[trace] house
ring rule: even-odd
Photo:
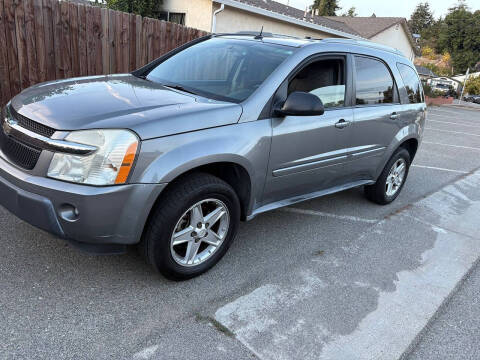
[[[450,89],[452,89],[457,92],[461,88],[462,84],[461,82],[453,78],[447,77],[435,77],[428,80],[427,83],[431,86],[432,90],[436,90],[443,93],[447,93]]]
[[[264,31],[274,33],[299,37],[326,38],[334,37],[356,39],[366,39],[398,49],[412,61],[415,55],[415,43],[404,18],[364,17],[360,18],[340,17],[327,17],[317,16],[305,11],[271,0],[163,0],[163,18],[167,20],[177,22],[187,26],[211,32],[228,33],[249,30],[259,30],[263,27]]]
[[[373,16],[371,17],[327,17],[330,19],[341,22],[353,29],[362,37],[371,41],[389,46],[399,50],[412,61],[414,60],[416,53],[416,42],[409,29],[406,19],[401,17],[381,17]]]
[[[466,78],[466,74],[462,74],[464,75],[458,75],[451,77],[455,80],[463,84],[464,83]],[[480,76],[480,72],[471,72],[470,74],[469,72],[468,78],[474,78]]]
[[[415,67],[420,78],[423,83],[426,83],[428,80],[437,76],[432,70],[426,67],[418,65],[415,65]]]

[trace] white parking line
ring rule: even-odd
[[[437,117],[452,118],[452,117],[451,113],[450,115],[445,115],[439,114],[428,112],[427,117],[433,116]]]
[[[432,122],[446,124],[452,124],[452,125],[468,127],[476,128],[480,129],[480,125],[474,125],[466,124],[455,122],[449,122],[445,121],[433,120],[430,119],[426,121],[430,122],[428,123]]]
[[[457,148],[467,149],[476,150],[480,150],[480,148],[467,146],[457,145],[448,144],[442,143],[432,142],[426,141],[422,141],[422,144],[428,144],[444,146],[452,147]]]
[[[480,137],[480,134],[475,134],[463,132],[454,131],[431,128],[427,128],[426,126],[425,130],[429,130],[443,132],[451,133],[455,134],[466,135],[478,137]]]
[[[444,168],[429,166],[413,164],[412,167],[429,169],[443,171],[457,173],[464,174],[468,174],[469,172],[458,170]]]
[[[454,123],[455,124],[474,124],[476,123],[467,119],[451,116],[442,115],[430,114],[427,117],[427,123],[431,121],[437,120],[438,121],[442,120],[443,121],[449,121]]]
[[[453,110],[441,109],[435,108],[431,108],[427,110],[428,113],[435,112],[445,113],[453,115],[458,115],[462,113],[465,114],[465,112],[471,111],[475,111],[473,110],[464,110],[466,109]]]
[[[298,208],[286,207],[279,209],[281,211],[295,213],[299,214],[316,216],[323,217],[328,217],[343,220],[355,221],[369,223],[377,223],[379,220],[371,219],[367,219],[354,216],[343,215],[339,215],[330,213]]]

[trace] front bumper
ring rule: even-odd
[[[16,216],[34,226],[67,240],[89,252],[118,252],[127,245],[139,242],[150,211],[161,192],[167,184],[133,184],[117,186],[99,187],[88,186],[68,183],[25,173],[4,160],[0,157],[0,204]]]

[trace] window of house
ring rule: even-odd
[[[419,103],[423,102],[423,95],[422,90],[419,79],[417,75],[413,69],[409,66],[404,64],[398,63],[397,66],[403,80],[408,97],[410,103]]]
[[[181,25],[185,25],[185,20],[186,14],[184,13],[163,11],[159,13],[159,19],[162,20],[171,22],[176,23]]]
[[[391,75],[385,64],[381,61],[366,57],[356,56],[355,58],[356,72],[356,105],[370,105],[390,103],[394,103],[394,93],[395,85]]]
[[[170,12],[169,15],[169,19],[168,21],[182,25],[185,25],[185,13],[180,13]]]
[[[305,67],[290,81],[288,91],[289,94],[296,91],[307,92],[316,95],[322,102],[325,108],[339,107],[344,106],[345,102],[346,83],[345,80],[345,63],[344,59],[326,59],[313,62]]]

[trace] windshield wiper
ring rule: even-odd
[[[194,95],[198,95],[198,94],[191,90],[187,89],[180,85],[174,84],[162,84],[163,86],[174,89],[189,93]]]

